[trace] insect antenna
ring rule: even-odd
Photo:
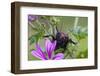
[[[59,32],[57,25],[56,27],[56,32]]]

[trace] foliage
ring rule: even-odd
[[[76,44],[69,43],[67,47],[66,45],[66,49],[64,53],[64,58],[74,59],[75,58],[87,58],[88,56],[88,46],[87,44],[88,40],[87,25],[83,27],[84,26],[78,25],[73,27],[72,27],[67,30],[68,32],[66,33],[65,31],[64,33],[69,35],[70,38],[76,42]],[[62,25],[67,25],[65,24],[62,22],[61,21],[62,17],[50,16],[38,16],[38,17],[37,19],[30,22],[29,20],[28,24],[29,22],[29,27],[33,28],[32,29],[31,31],[32,31],[35,33],[33,34],[30,36],[29,35],[29,39],[30,45],[29,43],[30,47],[32,44],[39,43],[39,41],[45,39],[46,34],[47,35],[50,36],[48,35],[53,35],[55,38],[57,31],[56,27],[61,23],[63,23]],[[55,54],[63,52],[63,48],[58,48],[60,49],[56,49]],[[64,30],[60,31],[63,32],[63,31]]]

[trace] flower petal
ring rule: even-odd
[[[55,50],[56,44],[56,39],[55,41],[51,41],[51,46],[50,50],[53,51]]]
[[[42,60],[47,60],[37,51],[34,50],[31,52],[33,56]]]
[[[53,59],[56,60],[60,60],[64,58],[64,54],[63,53],[59,53],[55,55]]]
[[[37,44],[36,45],[36,49],[38,52],[43,58],[47,59],[46,56],[46,54],[42,51],[41,47]]]
[[[32,15],[28,15],[28,21],[33,21],[37,19],[38,17],[39,16]]]
[[[41,53],[43,53],[41,48],[38,43],[37,45],[36,43],[36,47],[35,45],[37,52],[38,50],[41,55],[43,54]]]
[[[48,39],[46,39],[45,44],[46,51],[49,58],[50,59],[52,55],[52,53],[55,49],[56,43],[56,41],[51,41]]]

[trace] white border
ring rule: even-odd
[[[52,68],[68,67],[83,66],[87,66],[94,65],[94,11],[90,11],[86,10],[88,11],[81,10],[67,9],[48,8],[32,7],[21,7],[20,10],[20,18],[21,16],[20,23],[21,21],[20,26],[20,32],[21,30],[20,37],[20,45],[21,43],[20,52],[20,68],[21,70],[34,69]],[[27,18],[28,14],[41,15],[49,15],[64,16],[77,16],[88,17],[88,59],[72,59],[60,60],[56,60],[55,62],[55,60],[39,61],[28,61],[28,56],[27,58],[28,52],[28,28],[27,30],[28,26],[28,22]]]

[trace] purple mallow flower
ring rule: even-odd
[[[39,18],[37,17],[39,16],[32,15],[28,15],[28,21],[33,21]]]
[[[46,51],[44,53],[38,44],[36,44],[36,50],[33,50],[32,53],[33,56],[42,60],[59,60],[64,58],[64,54],[63,53],[59,53],[55,55],[54,52],[56,45],[56,41],[53,41],[53,42],[48,39],[46,39],[45,44]]]

